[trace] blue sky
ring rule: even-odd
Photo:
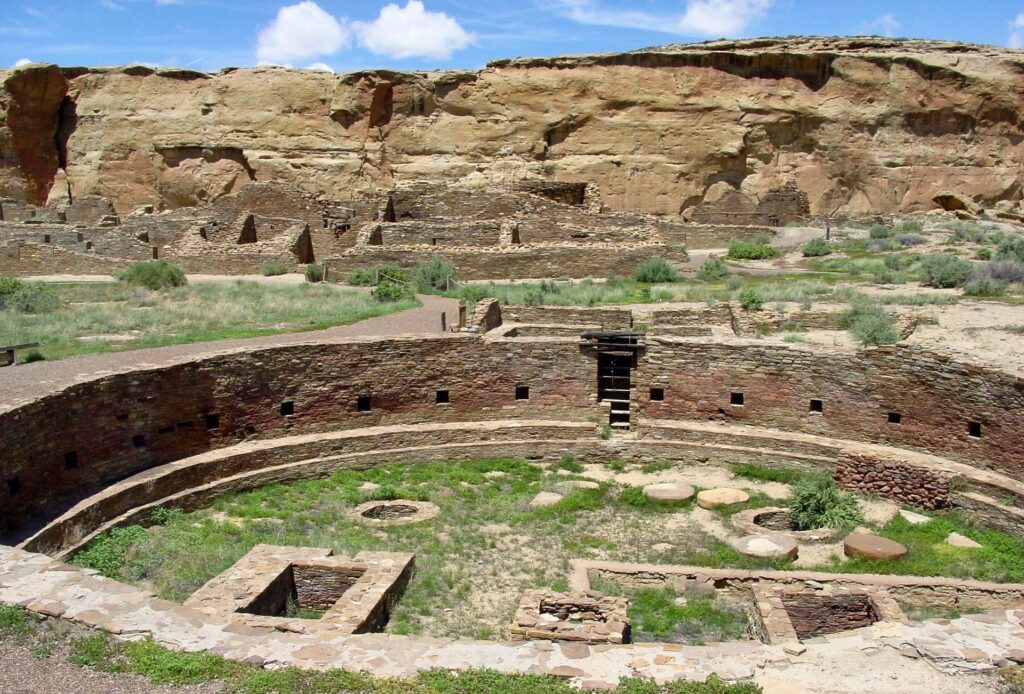
[[[1024,48],[1024,0],[392,0],[56,0],[0,0],[0,67],[27,60],[72,65],[111,65],[137,63],[214,70],[228,66],[251,66],[261,62],[344,71],[376,66],[405,69],[478,68],[495,58],[625,50],[668,43],[705,40],[709,38],[800,34],[868,34],[947,39]]]

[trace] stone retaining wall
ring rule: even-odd
[[[919,508],[932,510],[949,508],[950,504],[950,484],[956,476],[952,473],[921,467],[897,458],[890,454],[882,455],[875,452],[848,450],[842,453],[837,461],[834,477],[839,487],[879,496]]]

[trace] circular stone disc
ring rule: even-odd
[[[907,554],[907,549],[902,545],[889,539],[870,534],[855,533],[848,536],[844,542],[844,549],[846,556],[851,557],[855,556],[875,560],[899,558]]]
[[[748,502],[749,498],[749,494],[741,490],[726,488],[720,488],[702,491],[697,496],[697,502],[700,507],[707,509],[713,509],[722,506]]]
[[[531,500],[530,505],[532,507],[539,507],[550,506],[555,504],[562,500],[563,495],[551,492],[540,492]]]
[[[682,483],[658,483],[644,487],[644,494],[649,498],[660,501],[667,501],[671,502],[687,500],[694,496],[695,491],[692,486]]]
[[[744,537],[733,542],[734,548],[741,553],[750,556],[765,558],[783,558],[787,560],[795,560],[798,555],[798,545],[794,539],[785,535],[753,535]]]

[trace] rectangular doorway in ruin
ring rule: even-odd
[[[581,335],[581,346],[586,351],[594,350],[597,358],[597,378],[598,402],[609,402],[609,424],[613,429],[627,430],[631,428],[630,405],[633,387],[632,372],[636,365],[638,352],[644,348],[644,334],[630,331],[617,331],[613,332],[588,332]]]

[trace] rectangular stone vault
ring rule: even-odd
[[[352,634],[380,631],[388,622],[394,606],[403,593],[413,572],[415,555],[410,553],[361,552],[353,558],[334,556],[331,549],[261,545],[256,546],[231,567],[208,582],[185,601],[184,605],[211,615],[222,614],[255,626],[270,626],[279,630],[307,633],[325,624]],[[320,619],[300,616],[321,613]]]

